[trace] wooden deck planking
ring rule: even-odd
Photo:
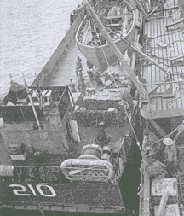
[[[168,7],[169,8],[173,8],[173,7],[178,5],[177,2],[179,1],[175,2],[175,0],[167,0],[165,1]]]
[[[166,57],[171,58],[173,55],[173,50],[172,52],[173,48],[173,44],[170,43],[172,43],[172,39],[170,34],[167,35],[168,40],[168,44],[167,42],[169,49],[168,50],[168,54],[170,54]],[[166,20],[166,24],[168,25],[170,23],[168,17]]]
[[[147,75],[146,73],[147,81],[147,85],[148,83],[147,87],[147,91],[150,92],[152,90],[151,85],[148,84],[151,83],[153,78],[152,74],[153,76],[153,73],[151,71],[151,67],[150,66],[146,68]]]
[[[169,102],[170,109],[177,109],[177,104],[175,99],[174,102],[173,100],[170,104]]]
[[[184,42],[182,47],[182,42],[181,43],[180,38],[179,34],[181,33],[175,33],[173,34],[174,40],[175,41],[177,42],[175,42],[178,50],[179,56],[183,55],[183,48],[181,48],[184,46]]]
[[[152,90],[158,86],[154,85],[155,82],[156,84],[156,72],[155,74],[156,70],[156,66],[154,65],[153,65],[149,68],[151,69],[152,77],[152,83],[151,84],[153,85],[150,86]]]
[[[152,66],[148,66],[146,69],[148,70],[147,79],[148,83],[155,84],[153,83],[159,82],[164,80],[164,76],[165,76],[163,72],[158,69],[158,68],[153,65]],[[150,36],[153,38],[157,36],[161,33],[161,24],[156,26],[155,19],[150,21],[150,25],[147,26],[148,31]],[[154,38],[156,39],[152,39],[152,47],[157,49],[153,49],[153,55],[155,56],[162,57],[163,55],[162,50],[164,49],[160,49],[160,48],[156,42],[163,42],[158,38]],[[166,89],[164,88],[166,87],[162,86],[157,89],[157,92],[162,92]],[[152,86],[147,87],[152,90],[156,88],[157,87],[156,85],[152,85]],[[153,59],[158,62],[158,59],[156,58]],[[158,75],[159,73],[159,77]],[[151,76],[151,80],[150,78]],[[162,22],[163,24],[163,21]]]
[[[166,98],[162,98],[162,102],[163,110],[167,110],[168,109],[167,100]]]
[[[151,26],[150,22],[153,22],[151,21],[153,20],[149,21],[145,23],[145,27],[147,34],[148,37],[151,37],[151,31],[150,33],[151,28],[150,30],[150,24]]]
[[[178,31],[176,32],[174,32],[170,34],[172,38],[172,41],[175,52],[175,53],[176,58],[177,56],[181,56],[183,53],[183,49],[182,49],[184,45],[184,43],[183,43],[180,35],[182,34]]]
[[[161,31],[160,26],[162,22],[162,18],[161,20],[160,18],[158,22],[156,22],[158,20],[155,20],[155,21],[155,25],[157,29],[156,33],[157,31],[157,37],[162,34]]]
[[[157,108],[156,106],[157,110],[162,110],[163,109],[162,102],[162,97],[156,97],[155,100],[156,98],[156,102]]]
[[[166,50],[165,48],[166,52],[166,56],[164,57],[169,56],[170,56],[169,52],[170,53],[169,43],[170,45],[170,40],[169,35],[165,35],[164,38],[164,42],[167,46]]]
[[[162,49],[162,52],[163,56],[161,57],[164,57],[164,59],[162,59],[163,63],[163,67],[165,67],[165,68],[170,65],[170,62],[169,61],[165,59],[167,57],[168,47],[168,45],[167,47]],[[168,44],[166,40],[166,36],[164,36],[164,32],[166,23],[165,19],[163,19],[163,26],[159,26],[161,27],[163,31],[161,37],[161,39],[164,45],[165,43],[166,45]]]
[[[164,9],[169,9],[169,6],[166,0],[164,4]]]
[[[171,31],[167,31],[165,26],[173,23],[177,19],[177,15],[172,18],[171,19],[168,15],[168,10],[164,12],[167,18],[161,19],[156,18],[149,21],[146,25],[146,30],[148,37],[152,38],[151,45],[153,49],[151,57],[166,69],[170,65],[171,61],[170,60],[179,56],[184,55],[184,42],[181,41],[184,40],[181,30],[178,30],[171,27]],[[177,91],[175,97],[168,98],[164,98],[156,95],[149,100],[151,101],[152,115],[150,112],[150,116],[156,116],[156,111],[165,111],[168,110],[168,115],[176,116],[183,111],[180,110],[184,108],[184,92]],[[148,88],[153,90],[156,86],[153,84],[156,82],[160,82],[164,80],[166,76],[163,72],[158,69],[153,65],[145,68],[142,74],[145,74],[145,69],[147,72],[147,81],[148,85],[151,84]],[[184,73],[183,67],[179,67],[178,66],[171,69],[171,73],[176,74],[180,72]],[[171,85],[162,85],[157,89],[157,93],[165,91],[167,86]],[[176,6],[173,0],[166,1],[170,4],[167,7],[168,8]],[[149,111],[149,105],[145,105],[143,109]],[[168,101],[173,100],[170,108],[168,103]],[[177,80],[179,77],[176,75],[174,75],[174,80]],[[177,9],[172,9],[174,13],[177,13]],[[163,113],[163,116],[167,116],[167,113]],[[162,44],[167,46],[162,48]],[[172,86],[176,86],[176,84],[172,84]],[[158,112],[160,116],[161,113],[162,112]],[[160,42],[161,46],[158,46]],[[183,95],[181,98],[177,98]],[[151,79],[150,77],[151,74]],[[178,113],[177,111],[178,108]],[[166,8],[166,4],[165,7]]]
[[[184,57],[184,36],[181,31],[177,36],[178,40],[182,41],[181,42],[181,53]]]
[[[150,100],[151,104],[150,104],[152,112],[153,111],[157,110],[157,103],[156,98],[152,98]]]
[[[160,82],[162,79],[162,75],[160,70],[158,70],[160,69],[156,67],[156,69],[155,73],[159,75],[157,76],[156,77],[156,82]],[[161,34],[160,29],[160,24],[161,20],[159,20],[157,27],[157,36]],[[161,53],[160,46],[158,49],[158,54],[157,55],[158,57],[162,56]],[[162,86],[160,86],[158,90],[158,92],[161,92],[162,90]],[[156,45],[155,43],[155,48],[157,46],[158,48],[158,41]],[[158,63],[158,58],[157,61]],[[156,23],[155,24],[156,26]]]
[[[165,33],[166,27],[165,28],[166,24],[165,21],[166,17],[165,19],[161,19],[161,25],[160,26],[161,30],[161,34],[159,35],[163,36],[164,36],[164,35],[166,32]]]
[[[184,107],[184,90],[181,90],[181,103],[183,109]]]
[[[159,82],[164,80],[164,77],[163,80],[161,74],[162,76],[162,74],[157,66],[156,68],[155,66],[155,75],[156,79],[155,82],[158,83],[159,83]],[[164,85],[160,85],[160,87],[158,87],[157,91],[158,93],[162,92],[163,86]]]
[[[173,34],[171,34],[169,35],[170,43],[170,56],[169,57],[171,58],[176,57],[178,52],[177,53],[177,48],[174,42]]]
[[[155,37],[159,36],[158,35],[157,33],[158,25],[156,25],[156,19],[154,19],[152,23],[152,38]],[[152,84],[153,84],[157,82],[156,66],[152,64],[151,69],[152,75],[153,73]],[[158,52],[155,48],[154,50],[154,54],[153,52],[154,56],[156,56],[154,55],[158,56]],[[155,39],[153,39],[153,45],[154,49],[156,45],[155,43]],[[152,90],[158,86],[153,85],[151,86]]]
[[[177,101],[177,104],[178,108],[183,108],[182,103],[182,101],[180,97]]]
[[[176,42],[176,40],[175,33],[172,33],[174,34],[170,34],[172,35],[173,45],[175,53],[176,58],[178,56],[180,56],[180,51],[178,46],[178,42]]]
[[[157,37],[159,35],[158,32],[159,25],[158,27],[157,19],[154,19],[153,22],[152,26],[153,28],[152,37]]]
[[[158,34],[161,35],[160,39],[162,44],[164,44],[163,37],[164,36],[162,36],[164,32],[163,33],[164,27],[163,29],[164,24],[163,19],[160,19],[159,22],[159,30],[160,30]],[[166,49],[161,47],[160,46],[158,57],[160,58],[165,57],[164,49]],[[165,79],[165,75],[163,71],[159,70],[159,82],[161,82]],[[160,89],[160,92],[164,92],[166,89],[165,90],[165,85],[162,85]],[[159,60],[158,58],[158,62],[159,64]],[[163,64],[162,65],[165,67]]]
[[[177,107],[178,109],[183,108],[182,103],[182,102],[181,98],[178,98],[177,101]],[[180,93],[179,94],[180,96]]]

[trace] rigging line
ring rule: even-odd
[[[137,48],[136,49],[135,45],[133,45],[128,41],[126,40],[122,37],[121,39],[133,49],[134,49],[134,51],[138,53],[142,56],[146,58],[154,64],[161,70],[165,73],[169,73],[168,69],[169,70],[168,68],[166,71],[166,69],[162,67],[156,62],[152,59],[146,54],[141,51]]]
[[[143,68],[154,66],[154,64],[148,63],[146,60],[145,64],[141,64],[142,68],[145,67]],[[163,62],[159,61],[158,63],[160,64],[164,64],[163,65],[168,67],[172,67],[173,66],[169,66]],[[177,67],[178,67],[178,66],[177,65]]]
[[[160,46],[151,47],[153,46],[148,47],[152,50],[151,51],[157,50],[161,50],[165,49],[170,48],[172,44],[179,43],[181,43],[181,45],[184,41],[184,40],[176,40],[170,43],[162,45],[164,46],[157,44]]]
[[[181,58],[176,58],[176,59],[173,59],[173,57],[175,57],[175,56],[172,56],[171,58],[169,57],[168,58],[165,58],[165,57],[158,57],[157,55],[154,54],[154,55],[150,55],[150,57],[152,57],[152,58],[157,58],[159,61],[161,59],[165,61],[169,61],[171,62],[182,58],[182,57],[184,57],[184,56],[181,56]],[[144,58],[144,59],[141,59],[144,60],[145,62],[148,62],[150,60]],[[171,66],[168,66],[168,67],[171,67]],[[183,61],[182,59],[181,61]],[[160,63],[160,62],[157,62]],[[177,56],[176,56],[177,57]]]
[[[161,59],[169,61],[173,61],[173,55],[172,58],[166,57],[168,58],[160,57],[156,56],[158,55],[152,55],[152,57],[156,57],[157,59]],[[168,67],[168,69],[167,73],[169,73],[169,71],[172,66],[171,64],[170,66],[165,64],[166,63],[159,62],[157,63],[161,63],[167,67]],[[117,35],[116,35],[118,38],[124,40],[125,43],[126,43],[130,46],[131,45],[127,40],[126,42],[123,38],[122,36],[122,38]],[[175,43],[176,42],[184,42],[183,40],[178,41],[180,40],[176,41],[175,41],[171,43],[167,44],[167,46],[168,46]],[[151,61],[147,59],[146,62]],[[153,47],[152,50],[154,50]],[[122,33],[121,35],[123,36]]]
[[[157,12],[157,11],[163,4],[162,2],[158,7],[152,10],[148,15],[148,17],[152,15],[153,13]],[[160,11],[159,10],[159,12],[160,12]]]
[[[149,37],[147,36],[148,39],[156,39],[160,37],[171,35],[171,33],[164,33],[166,34],[161,34],[155,37]],[[182,31],[182,28],[177,29],[181,31]],[[177,33],[175,32],[174,31],[174,30],[173,29],[172,33]],[[178,32],[178,31],[177,30],[177,32]]]

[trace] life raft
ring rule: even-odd
[[[60,166],[61,170],[65,177],[71,180],[76,181],[89,181],[102,182],[106,182],[112,178],[113,176],[113,168],[112,164],[108,161],[106,160],[99,160],[101,159],[96,160],[91,158],[89,159],[85,159],[79,158],[81,159],[69,159],[62,162]]]

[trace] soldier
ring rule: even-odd
[[[102,145],[100,146],[102,147],[106,145],[110,142],[110,137],[108,136],[107,135],[105,131],[105,126],[104,122],[102,122],[98,125],[97,130],[97,132],[95,140],[96,144]]]
[[[77,68],[77,70],[82,69],[83,71],[83,67],[81,61],[82,61],[80,57],[78,55],[77,66],[76,70]]]
[[[72,92],[73,93],[78,91],[75,89],[75,85],[72,81],[72,79],[70,79],[70,81],[69,86]]]
[[[78,71],[78,90],[81,92],[85,90],[85,87],[83,75],[82,69],[81,67]]]

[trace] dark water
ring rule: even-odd
[[[140,184],[141,180],[141,174],[140,170],[141,164],[141,153],[139,148],[136,143],[135,138],[129,151],[128,159],[126,164],[124,170],[122,177],[120,181],[120,188],[123,198],[125,207],[129,213],[128,215],[138,215],[139,209],[139,196],[137,196],[138,188]],[[132,213],[134,212],[135,214]]]

